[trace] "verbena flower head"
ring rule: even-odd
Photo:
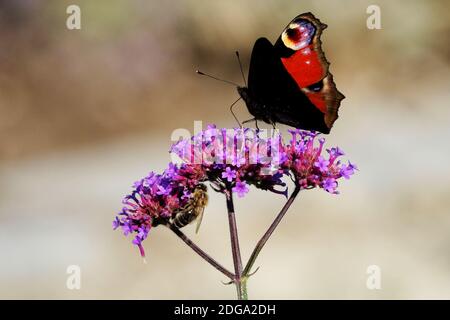
[[[234,193],[239,197],[244,197],[249,191],[250,184],[257,188],[287,195],[287,188],[282,179],[286,176],[291,177],[297,188],[304,189],[321,188],[332,194],[338,194],[338,180],[342,178],[349,179],[358,168],[353,164],[340,162],[344,152],[338,147],[324,149],[325,139],[319,138],[317,133],[300,130],[290,130],[292,137],[286,144],[279,133],[271,134],[257,130],[247,129],[218,129],[211,124],[208,128],[188,139],[182,139],[173,145],[170,152],[183,160],[179,166],[170,162],[167,169],[161,174],[152,173],[135,183],[132,193],[123,199],[124,206],[113,222],[114,229],[120,228],[125,235],[133,234],[133,243],[139,247],[142,256],[144,256],[142,242],[148,235],[151,228],[161,224],[165,225],[171,222],[177,212],[189,203],[197,186],[202,183],[209,182],[215,191],[226,193]]]
[[[286,194],[285,183],[280,179],[288,172],[279,165],[286,160],[286,155],[282,152],[283,148],[281,136],[277,134],[272,137],[263,136],[260,131],[247,128],[219,129],[214,125],[209,125],[208,128],[188,139],[183,139],[175,143],[169,151],[179,156],[186,165],[200,165],[216,191],[224,192],[230,190],[242,198],[249,190],[248,185],[253,185],[258,188],[271,191],[277,193]]]
[[[113,229],[120,228],[126,236],[130,233],[134,235],[132,243],[138,246],[142,256],[145,256],[144,250],[142,246],[142,242],[147,236],[151,228],[161,224],[167,224],[176,212],[182,208],[188,203],[195,188],[199,183],[205,179],[204,173],[199,166],[192,166],[182,165],[179,167],[170,162],[168,168],[161,174],[152,173],[135,183],[132,193],[126,196],[123,201],[124,206],[113,222]]]
[[[345,165],[339,158],[345,154],[339,147],[324,150],[325,138],[317,139],[318,134],[313,132],[298,130],[289,130],[292,136],[289,145],[285,146],[285,150],[287,158],[282,166],[290,171],[294,177],[296,184],[303,189],[311,189],[317,187],[321,188],[330,193],[337,194],[338,180],[342,177],[349,179],[357,169],[355,165],[349,162]]]

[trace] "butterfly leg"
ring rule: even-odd
[[[238,123],[239,127],[242,128],[242,125],[233,111],[233,108],[237,102],[242,98],[240,96],[236,101],[232,103],[229,109],[237,123]]]
[[[244,124],[254,121],[256,122],[256,119],[254,118],[250,119],[249,119],[242,122],[242,124]]]
[[[256,118],[252,118],[252,119],[245,120],[242,124],[244,124],[254,121],[255,123],[256,129],[259,130],[260,130],[258,126],[258,123]]]
[[[274,122],[272,122],[272,138],[274,138],[276,129],[276,123]]]

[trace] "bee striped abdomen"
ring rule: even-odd
[[[189,210],[191,211],[183,211],[178,213],[175,217],[172,222],[177,228],[181,228],[189,224],[194,221],[197,217],[197,216],[194,210]]]

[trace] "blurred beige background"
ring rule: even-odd
[[[450,299],[450,149],[450,89],[449,1],[215,1],[197,0],[175,1],[74,1],[2,0],[0,4],[0,213],[0,298],[113,299],[235,299],[235,288],[220,284],[226,278],[210,267],[165,228],[154,228],[145,244],[149,263],[144,265],[130,239],[111,229],[111,222],[131,184],[150,170],[161,171],[169,160],[170,135],[175,128],[193,129],[194,119],[227,127],[235,125],[227,106],[238,97],[234,87],[196,76],[195,68],[241,83],[234,52],[239,49],[246,71],[253,40],[262,35],[274,42],[286,24],[299,13],[311,11],[329,26],[321,39],[338,87],[347,96],[328,143],[340,145],[361,169],[353,179],[342,183],[339,197],[317,190],[302,193],[256,262],[261,268],[249,283],[250,299],[350,299]],[[281,197],[254,190],[247,197],[236,202],[242,254],[247,259],[254,245],[285,201]],[[224,199],[212,193],[200,234],[196,236],[192,227],[185,229],[192,239],[231,270],[232,266]],[[66,6],[77,3],[82,9],[82,30],[66,30]],[[382,30],[366,29],[366,7],[372,3],[381,6]],[[82,272],[82,288],[74,291],[66,289],[67,265],[80,265]],[[366,268],[374,263],[382,270],[382,290],[366,289]],[[236,108],[242,121],[249,116],[243,104]]]

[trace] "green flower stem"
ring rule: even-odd
[[[236,277],[233,273],[229,271],[220,264],[201,249],[194,243],[181,231],[175,226],[172,224],[168,224],[167,227],[171,230],[193,250],[201,257],[214,267],[216,269],[221,272],[226,276],[232,281],[234,282]]]
[[[241,280],[242,296],[242,300],[248,300],[247,285],[247,278],[242,278]]]
[[[282,219],[300,191],[300,187],[296,186],[293,192],[286,203],[281,210],[275,219],[266,232],[259,241],[256,246],[252,253],[250,258],[246,265],[244,270],[241,276],[246,280],[250,276],[250,272],[260,252]]]

